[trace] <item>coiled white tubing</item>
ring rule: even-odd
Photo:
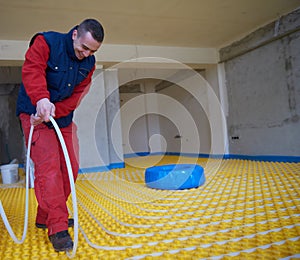
[[[63,137],[59,128],[53,117],[50,116],[50,120],[54,127],[61,144],[65,159],[68,172],[71,191],[72,196],[73,212],[74,224],[74,228],[73,249],[71,254],[67,252],[68,257],[74,257],[76,253],[78,242],[78,219],[77,200],[75,186],[72,169],[69,156]],[[29,176],[30,154],[32,137],[34,126],[31,126],[29,135],[28,144],[26,163],[25,188],[26,186],[25,201],[24,227],[23,230],[22,238],[19,240],[14,233],[5,213],[1,200],[0,201],[0,213],[3,221],[7,230],[14,242],[18,244],[22,244],[26,237],[28,226],[28,208],[29,186]]]
[[[25,205],[24,224],[24,225],[22,238],[19,240],[14,233],[8,220],[1,201],[0,199],[0,213],[3,221],[7,230],[14,242],[18,244],[22,244],[24,241],[26,237],[28,224],[28,205],[29,185],[29,165],[30,153],[31,145],[28,145],[27,155],[26,168],[26,173],[25,180],[26,178],[26,183],[25,188],[26,186]],[[28,144],[31,144],[32,138],[33,128],[35,127],[31,126],[29,136]]]

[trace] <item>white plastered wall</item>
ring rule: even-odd
[[[196,76],[188,70],[177,71],[170,69],[170,74],[172,79],[183,85],[170,84],[162,90],[155,92],[155,86],[159,85],[159,80],[147,79],[143,79],[134,82],[143,86],[141,93],[121,93],[121,98],[123,106],[122,112],[123,142],[124,154],[156,152],[186,153],[195,154],[222,154],[226,152],[225,147],[227,142],[225,118],[223,114],[222,105],[219,98],[219,82],[223,82],[218,77],[223,75],[219,71],[219,66],[215,64],[207,67],[204,75],[206,80],[200,75]],[[140,72],[135,71],[136,75]]]

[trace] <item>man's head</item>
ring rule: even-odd
[[[104,31],[102,26],[97,20],[93,19],[86,19],[74,30],[72,35],[74,50],[77,58],[80,60],[84,59],[84,58],[94,54],[99,48],[101,45],[103,41],[104,35]]]

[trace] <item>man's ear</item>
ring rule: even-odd
[[[74,29],[72,34],[72,38],[74,41],[77,37],[78,33],[77,29]]]

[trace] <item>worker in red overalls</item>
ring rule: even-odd
[[[31,157],[35,166],[35,176],[34,187],[38,204],[36,222],[37,228],[48,228],[48,236],[56,251],[64,251],[73,249],[73,242],[68,232],[68,227],[73,226],[74,220],[68,218],[68,211],[66,203],[70,194],[70,185],[64,157],[58,138],[49,117],[52,116],[56,121],[63,135],[68,150],[75,181],[77,176],[79,167],[78,158],[78,143],[76,125],[72,120],[74,111],[89,88],[91,84],[92,75],[95,69],[95,58],[93,54],[99,49],[103,41],[104,33],[102,25],[96,19],[86,19],[80,25],[76,26],[67,33],[62,33],[50,31],[36,34],[31,40],[29,48],[26,53],[25,60],[22,70],[22,79],[17,104],[17,115],[20,119],[27,144],[31,125],[35,126],[31,146]]]

